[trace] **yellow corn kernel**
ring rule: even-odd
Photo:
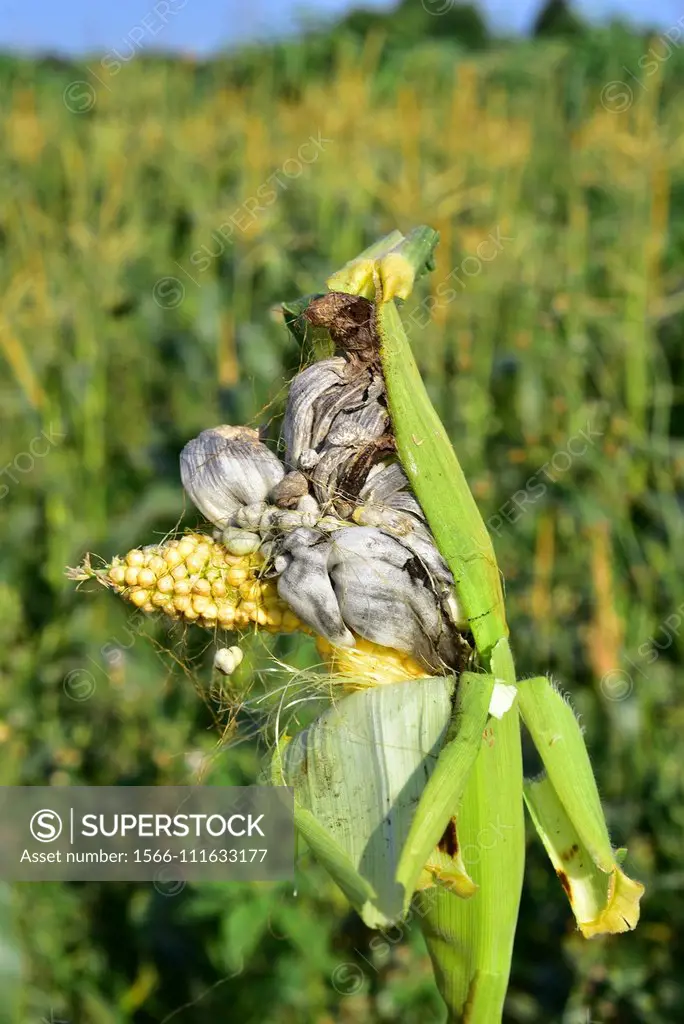
[[[286,632],[294,631],[301,628],[301,623],[295,614],[288,609],[283,612],[282,619],[282,629]]]
[[[197,546],[196,542],[193,538],[186,536],[179,541],[178,547],[178,551],[182,558],[186,558],[196,550]]]
[[[245,599],[250,600],[257,601],[262,597],[263,586],[259,581],[253,580],[247,580],[239,586],[240,593]]]
[[[183,562],[183,557],[178,551],[177,546],[166,550],[163,557],[167,567],[172,568]]]
[[[189,572],[194,573],[200,572],[204,567],[207,559],[201,557],[195,553],[188,555],[185,561],[186,566]]]
[[[264,565],[263,555],[234,556],[221,544],[202,534],[189,534],[184,537],[130,552],[124,559],[115,558],[107,573],[108,581],[123,592],[123,596],[145,611],[162,611],[173,619],[195,622],[209,629],[217,625],[226,630],[254,629],[257,625],[272,632],[301,630],[306,628],[278,597],[276,581],[258,578],[259,568]]]
[[[229,569],[226,574],[226,582],[230,585],[239,587],[248,577],[248,572],[246,569],[234,567]]]
[[[278,608],[271,605],[266,605],[263,609],[267,617],[268,624],[274,628],[278,627],[282,624],[283,614]]]
[[[236,616],[235,607],[225,602],[219,602],[217,606],[218,610],[218,619],[221,624],[232,624],[235,620]]]

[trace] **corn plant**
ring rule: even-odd
[[[416,279],[432,267],[437,233],[420,227],[405,237],[395,230],[329,278],[328,291],[283,305],[286,323],[298,342],[312,329],[335,353],[310,365],[292,381],[283,427],[284,461],[252,429],[232,425],[205,429],[181,454],[181,478],[187,494],[214,528],[131,551],[99,570],[87,561],[72,577],[95,577],[143,610],[217,631],[264,630],[311,633],[337,687],[332,704],[302,732],[276,735],[269,780],[294,787],[297,831],[370,928],[388,927],[417,911],[450,1021],[491,1024],[502,1019],[523,877],[525,804],[585,937],[623,932],[636,926],[643,886],[621,870],[625,851],[612,848],[581,729],[563,693],[545,677],[517,680],[509,638],[501,579],[492,543],[450,441],[428,397],[401,323],[397,304],[410,296]],[[535,779],[522,778],[521,723],[535,745],[544,770]],[[223,647],[217,654],[217,667],[229,673],[239,659],[239,649]]]

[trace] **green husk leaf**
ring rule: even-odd
[[[376,894],[372,886],[355,867],[351,860],[332,834],[319,822],[315,815],[295,801],[295,825],[298,832],[308,845],[318,861],[326,868],[351,904],[359,910],[374,903]]]
[[[524,866],[524,824],[521,788],[522,770],[519,721],[515,713],[506,713],[500,721],[490,719],[475,762],[456,813],[458,842],[466,870],[478,888],[472,899],[463,900],[441,889],[417,894],[416,901],[422,916],[421,924],[440,990],[450,1012],[449,1021],[491,1024],[500,1021],[508,983]]]
[[[428,396],[394,303],[389,302],[379,305],[377,319],[381,345],[381,357],[398,454],[426,516],[438,546],[454,576],[458,599],[464,610],[486,668],[491,650],[500,639],[508,635],[499,572],[490,538],[447,434]]]
[[[625,875],[620,866],[623,858],[613,851],[596,784],[582,733],[572,708],[545,677],[519,683],[519,701],[520,711],[546,769],[546,776],[525,784],[525,800],[538,833],[568,896],[579,927],[585,936],[619,933],[634,928],[639,920],[639,903],[645,887]]]
[[[454,815],[482,742],[482,734],[487,721],[489,704],[494,684],[494,676],[464,672],[460,677],[456,692],[453,715],[444,746],[440,753],[433,772],[424,789],[400,858],[396,878],[410,894],[414,891],[419,877],[431,853],[442,838],[450,820]]]
[[[597,865],[606,873],[612,870],[615,860],[593,772],[582,733],[573,710],[558,690],[543,676],[518,683],[518,696],[520,712],[544,765],[550,781],[568,817],[573,823],[581,842]]]
[[[317,845],[317,852],[333,875],[339,874],[343,854],[346,873],[351,865],[373,893],[349,897],[369,927],[385,926],[399,920],[408,909],[413,890],[408,891],[396,878],[397,867],[426,781],[433,772],[450,723],[454,678],[436,677],[381,686],[352,693],[322,714],[281,752],[283,781],[294,787],[297,805],[311,816],[300,818]],[[326,835],[336,844],[326,846]]]

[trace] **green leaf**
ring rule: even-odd
[[[260,898],[258,893],[242,902],[232,905],[229,911],[225,914],[222,924],[223,948],[226,960],[231,969],[242,969],[251,957],[269,926],[272,903],[268,900]]]

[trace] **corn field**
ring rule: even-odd
[[[524,43],[468,58],[427,42],[389,60],[377,34],[360,46],[341,37],[329,68],[303,43],[210,64],[149,59],[118,67],[0,62],[0,364],[2,368],[0,646],[0,782],[4,785],[250,785],[265,757],[259,698],[278,665],[306,671],[319,660],[312,639],[248,639],[230,692],[216,691],[206,639],[137,616],[87,582],[79,593],[64,572],[92,551],[104,559],[197,525],[178,480],[178,455],[188,439],[217,424],[267,423],[277,439],[287,385],[307,357],[295,347],[277,310],[281,301],[314,292],[329,274],[380,235],[428,222],[441,233],[436,270],[406,303],[402,314],[414,352],[495,544],[521,678],[550,671],[581,717],[614,844],[629,848],[628,871],[648,888],[638,931],[616,940],[578,936],[538,840],[531,834],[506,1020],[522,1022],[671,1022],[683,1004],[681,831],[684,814],[681,665],[684,626],[683,379],[684,114],[679,100],[684,64],[677,51],[651,74],[638,60],[649,46],[634,36],[597,34],[590,48]],[[418,928],[373,933],[360,922],[321,869],[304,857],[295,886],[205,884],[170,895],[145,884],[23,884],[1,889],[0,1021],[129,1024],[226,1020],[291,1024],[442,1022],[443,1010]],[[628,94],[615,91],[627,67],[637,76]]]

